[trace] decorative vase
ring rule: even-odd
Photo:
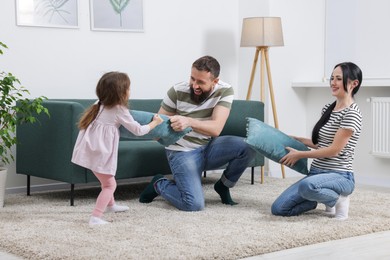
[[[4,206],[5,191],[6,187],[7,169],[2,167],[0,167],[0,208]]]

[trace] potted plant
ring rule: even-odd
[[[24,123],[33,123],[37,121],[35,115],[42,113],[49,115],[48,109],[43,106],[43,101],[48,98],[43,96],[32,99],[26,97],[31,94],[25,87],[20,85],[20,81],[13,75],[4,71],[0,71],[0,207],[3,207],[4,203],[5,185],[7,173],[7,168],[4,167],[15,160],[11,149],[17,142],[16,127]],[[3,49],[8,48],[4,43],[0,42],[0,55],[3,55]]]

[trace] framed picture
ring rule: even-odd
[[[110,31],[120,31],[139,32],[143,32],[143,0],[90,0],[91,26],[91,30]]]
[[[17,25],[24,26],[56,27],[63,28],[78,28],[79,17],[78,10],[78,0],[16,0],[16,11]]]

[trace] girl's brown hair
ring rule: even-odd
[[[118,105],[127,106],[128,104],[128,99],[127,92],[130,87],[130,80],[127,74],[119,72],[108,72],[103,75],[98,82],[96,88],[96,94],[99,100],[98,103],[93,105],[86,109],[86,110],[81,117],[78,125],[79,129],[86,129],[89,125],[97,116],[101,105],[103,105],[108,108]]]

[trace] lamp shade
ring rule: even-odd
[[[275,46],[282,46],[284,45],[282,29],[281,21],[281,17],[250,17],[243,19],[241,39],[240,47]]]

